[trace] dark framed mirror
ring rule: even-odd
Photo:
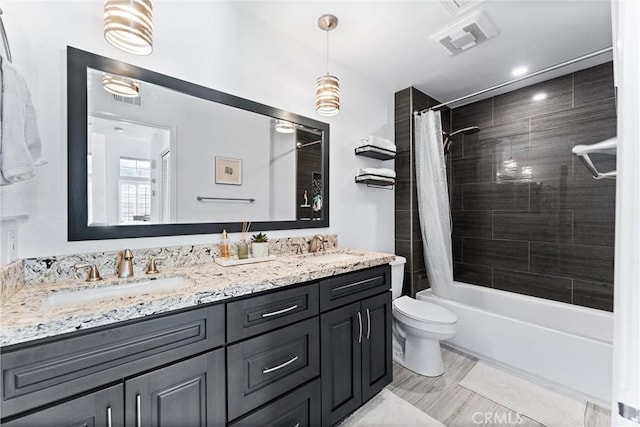
[[[68,237],[69,241],[219,233],[224,229],[230,232],[241,231],[242,221],[252,221],[252,231],[329,227],[329,124],[81,50],[67,47],[68,135]]]

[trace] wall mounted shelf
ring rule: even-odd
[[[383,188],[391,190],[395,184],[395,178],[384,176],[375,175],[369,174],[359,175],[355,177],[355,182],[359,184],[365,184],[370,187],[379,188]]]
[[[395,158],[396,152],[379,147],[371,145],[364,145],[366,146],[356,147],[355,150],[355,155],[368,157],[380,160],[390,160]]]

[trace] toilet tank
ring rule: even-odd
[[[402,292],[404,275],[404,270],[406,262],[406,258],[397,255],[395,261],[390,262],[391,269],[392,295],[392,299],[395,299],[401,296]]]

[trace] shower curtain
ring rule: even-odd
[[[454,300],[453,283],[453,269],[450,214],[446,167],[443,146],[443,137],[440,112],[427,111],[422,114],[415,114],[415,154],[416,176],[419,215],[423,242],[426,271],[430,286],[435,295]]]

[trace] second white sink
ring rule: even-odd
[[[357,255],[342,253],[327,253],[327,254],[305,257],[305,261],[316,264],[323,264],[344,261],[356,259],[359,257]]]
[[[171,277],[154,279],[150,279],[138,282],[91,288],[76,290],[67,290],[54,292],[46,298],[42,308],[55,308],[93,302],[113,298],[138,295],[179,289],[188,287],[194,285],[193,282],[183,277]]]

